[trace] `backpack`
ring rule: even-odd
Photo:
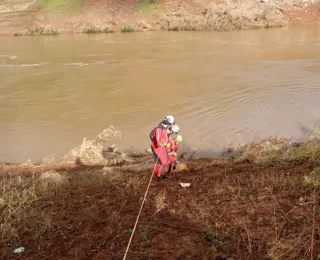
[[[155,137],[155,129],[157,128],[155,128],[150,132],[149,137],[151,141],[154,141]]]

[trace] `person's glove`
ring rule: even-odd
[[[168,144],[167,142],[160,144],[161,149],[162,148],[166,148]]]

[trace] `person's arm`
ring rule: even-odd
[[[174,151],[176,154],[178,150],[178,146],[175,142]]]
[[[164,147],[167,145],[167,141],[166,139],[163,143],[162,137],[163,133],[163,130],[159,128],[156,129],[156,135],[155,133],[157,144],[158,142],[158,146],[163,148]]]
[[[155,138],[157,143],[159,144],[161,139],[161,129],[160,128],[156,128],[155,131]]]
[[[172,155],[176,157],[177,155],[177,144],[175,143],[173,143],[172,151]]]

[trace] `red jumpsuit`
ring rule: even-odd
[[[178,150],[178,146],[176,142],[172,139],[169,139],[169,143],[168,141],[169,146],[168,149],[167,147],[169,156],[170,160],[170,163],[168,169],[168,174],[170,174],[172,166],[175,168],[177,159],[177,157],[176,155]],[[173,153],[175,154],[172,154]]]
[[[156,163],[154,171],[154,175],[159,178],[162,177],[166,177],[166,173],[167,173],[170,162],[170,160],[166,146],[168,141],[168,136],[167,129],[161,125],[160,125],[156,128],[155,129],[154,134],[154,138],[151,144],[151,147],[155,160]]]

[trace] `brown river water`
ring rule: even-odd
[[[228,143],[256,141],[271,136],[280,135],[292,138],[302,138],[319,122],[320,110],[320,25],[297,28],[213,33],[191,32],[164,32],[100,35],[67,35],[40,37],[0,37],[0,161],[20,162],[29,159],[35,161],[47,157],[60,157],[82,142],[83,137],[93,138],[104,129],[111,125],[122,131],[122,139],[110,141],[124,150],[144,151],[149,145],[149,132],[167,113],[175,116],[185,142],[190,150],[198,147],[198,156],[213,156],[220,152]]]

